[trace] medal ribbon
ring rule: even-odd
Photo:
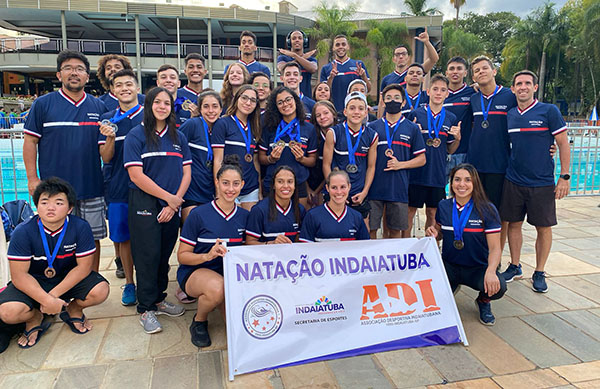
[[[355,153],[358,148],[363,131],[364,126],[363,128],[362,124],[361,126],[356,144],[352,145],[352,135],[351,135],[346,121],[344,124],[346,132],[347,145],[348,149],[348,153],[349,163],[355,165],[356,165],[355,157]]]
[[[213,152],[209,136],[208,124],[206,122],[201,116],[200,119],[203,125],[206,140],[207,146],[207,161],[212,161],[213,159]]]
[[[454,235],[454,240],[462,241],[464,231],[473,207],[473,201],[471,198],[464,207],[459,218],[456,199],[453,199],[453,207],[452,216]]]
[[[276,134],[273,142],[276,143],[285,135],[289,135],[292,140],[299,141],[300,134],[298,130],[295,136],[292,133],[298,124],[297,118],[295,118],[284,127],[285,121],[281,121],[277,128]]]
[[[439,134],[444,122],[446,114],[444,106],[441,110],[436,119],[433,114],[429,105],[427,106],[428,128],[428,133],[430,140],[432,137],[432,128],[434,132],[435,138],[439,138]]]
[[[384,122],[385,126],[388,149],[392,149],[392,144],[393,138],[398,129],[400,124],[403,119],[404,118],[399,119],[394,128],[390,137],[390,129],[388,121],[384,117]]]
[[[120,108],[117,109],[114,116],[110,120],[110,122],[116,124],[123,120],[123,119],[136,111],[140,108],[139,104],[134,107],[130,109],[122,114],[118,113],[121,111]]]
[[[488,117],[489,111],[491,107],[492,101],[494,97],[497,93],[499,89],[499,86],[496,86],[494,92],[490,98],[488,103],[487,108],[484,108],[484,101],[483,94],[484,93],[480,92],[480,101],[482,112],[483,120],[486,121]]]
[[[59,251],[68,226],[68,216],[65,220],[63,227],[56,244],[54,248],[52,255],[50,252],[49,247],[46,235],[43,225],[40,219],[38,219],[38,225],[43,245],[49,268],[53,268],[53,264],[56,257]]]
[[[237,125],[240,131],[241,132],[245,142],[247,154],[251,154],[251,127],[249,121],[247,124],[247,130],[244,129],[236,115],[234,115],[234,118]]]
[[[420,90],[415,101],[415,104],[413,105],[411,100],[412,100],[407,91],[405,90],[406,101],[411,109],[412,110],[413,110],[419,107],[419,103],[422,91]]]

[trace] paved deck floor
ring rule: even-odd
[[[554,228],[554,242],[547,267],[549,290],[547,294],[533,293],[529,279],[513,282],[504,298],[491,304],[498,321],[494,327],[485,327],[478,322],[477,311],[473,301],[477,293],[463,286],[456,299],[470,345],[466,347],[460,344],[394,351],[273,370],[239,376],[232,383],[227,380],[227,355],[225,327],[219,313],[213,312],[209,319],[213,346],[199,350],[190,343],[188,327],[196,308],[192,303],[184,316],[177,318],[159,317],[165,331],[154,335],[144,334],[134,307],[120,306],[121,281],[114,276],[112,243],[103,240],[101,272],[111,283],[111,294],[107,302],[86,311],[95,328],[85,336],[75,335],[61,322],[56,322],[35,348],[20,350],[14,342],[0,357],[0,388],[196,388],[424,388],[600,388],[600,227],[600,197],[572,197],[558,202],[559,225]],[[526,226],[522,260],[525,276],[530,278],[535,262],[534,246],[535,230],[530,226]],[[173,255],[169,289],[170,297],[175,289],[176,260]],[[502,268],[510,261],[505,250]]]

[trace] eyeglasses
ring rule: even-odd
[[[263,83],[263,84],[258,83],[254,83],[253,86],[256,88],[260,88],[267,89],[271,86],[267,83]]]
[[[278,107],[280,107],[284,105],[284,104],[288,104],[292,102],[295,99],[291,96],[288,96],[288,97],[282,100],[277,101],[276,103]]]
[[[81,66],[73,67],[68,65],[61,68],[61,71],[64,71],[68,73],[74,72],[82,74],[83,73],[87,73],[87,69],[85,67]]]
[[[257,103],[257,99],[253,97],[250,97],[246,95],[241,95],[239,99],[244,103],[252,102],[250,103],[255,104]]]

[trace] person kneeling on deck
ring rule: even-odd
[[[481,324],[490,326],[495,324],[495,318],[491,310],[490,301],[501,298],[506,291],[506,281],[497,271],[501,256],[500,233],[501,227],[499,214],[494,205],[487,199],[477,172],[471,164],[459,164],[450,173],[450,192],[453,198],[440,200],[435,217],[437,223],[427,228],[425,235],[443,239],[442,252],[443,263],[452,289],[455,294],[462,283],[480,292],[475,302],[478,307]]]
[[[12,282],[0,293],[0,319],[7,324],[25,323],[25,329],[18,341],[19,348],[28,348],[34,346],[51,325],[51,321],[44,319],[44,314],[51,315],[60,313],[60,317],[76,334],[83,334],[91,330],[92,326],[83,313],[84,308],[97,305],[105,301],[109,293],[109,286],[107,280],[97,272],[92,271],[93,255],[96,249],[90,225],[83,219],[70,214],[76,203],[76,196],[72,187],[65,181],[59,178],[51,177],[39,184],[32,195],[39,215],[19,225],[13,233],[8,250]]]

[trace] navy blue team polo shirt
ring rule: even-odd
[[[405,92],[405,101],[401,111],[403,115],[407,115],[415,110],[420,107],[425,107],[429,102],[429,97],[426,91],[422,90],[417,95],[412,96]]]
[[[243,179],[245,183],[241,193],[242,196],[246,195],[259,188],[259,178],[258,173],[253,162],[246,162],[244,158],[247,152],[244,136],[237,125],[234,116],[227,116],[221,118],[216,121],[213,127],[212,142],[212,147],[224,149],[224,155],[233,154],[237,154],[243,171]],[[251,142],[250,147],[250,153],[254,156],[257,146],[257,141],[254,137],[249,129],[245,126],[244,130],[247,135],[249,133]]]
[[[331,86],[331,96],[337,111],[341,113],[344,109],[344,100],[347,94],[348,86],[353,80],[362,79],[358,74],[357,70],[357,66],[360,62],[362,68],[365,70],[368,79],[369,75],[365,65],[362,61],[349,58],[342,63],[336,60],[338,73],[334,79]],[[333,62],[330,62],[321,69],[320,78],[320,82],[326,82],[331,72]]]
[[[450,112],[446,110],[445,120],[439,133],[439,137],[441,141],[441,145],[436,148],[432,146],[425,146],[426,150],[426,163],[424,166],[410,170],[410,184],[433,187],[444,188],[447,182],[446,174],[447,156],[447,145],[454,142],[454,137],[448,133],[451,127],[456,124],[456,117]],[[421,134],[425,143],[429,138],[427,108],[421,107],[410,113],[409,120],[417,117],[417,121],[421,126]],[[431,137],[435,137],[433,129]],[[441,112],[433,116],[435,117],[441,113]]]
[[[357,211],[347,206],[346,205],[341,215],[337,215],[325,204],[309,210],[303,220],[299,240],[303,242],[337,241],[358,240],[369,240],[370,236],[361,214]]]
[[[138,109],[117,123],[118,129],[115,139],[113,159],[104,166],[109,169],[108,174],[109,179],[105,191],[105,200],[109,203],[128,203],[128,192],[129,176],[123,165],[124,142],[127,135],[131,129],[141,124],[143,119],[143,106],[138,105]],[[117,110],[116,109],[101,116],[101,120],[113,118]],[[104,145],[107,137],[99,133],[98,140],[98,145]],[[124,113],[119,107],[118,109],[120,115]]]
[[[103,196],[103,177],[101,169],[101,162],[98,145],[99,124],[100,116],[106,112],[106,106],[98,99],[85,93],[79,101],[74,101],[61,90],[49,93],[35,100],[25,123],[24,132],[29,135],[39,138],[38,149],[38,166],[41,180],[54,176],[64,179],[74,187],[78,200],[88,199]]]
[[[362,191],[364,188],[366,176],[366,172],[368,165],[368,152],[371,146],[378,141],[378,137],[377,132],[368,125],[364,125],[362,136],[358,139],[360,131],[355,133],[349,128],[352,138],[352,144],[354,145],[359,142],[358,148],[355,153],[355,162],[359,170],[355,173],[348,173],[350,178],[351,186],[350,197]],[[346,170],[346,167],[349,163],[347,138],[344,123],[340,123],[327,130],[333,132],[334,138],[334,149],[331,169],[337,167],[341,170]]]
[[[486,238],[486,234],[493,233],[500,233],[501,227],[499,214],[493,204],[489,204],[494,214],[484,214],[483,219],[479,214],[476,208],[473,207],[467,223],[464,230],[463,237],[464,246],[462,250],[457,250],[454,246],[454,231],[452,221],[452,208],[454,205],[453,198],[441,200],[438,206],[436,214],[436,222],[441,226],[443,239],[442,252],[442,259],[453,264],[467,267],[484,266],[488,266],[488,260],[489,250]],[[459,216],[464,207],[458,204]]]
[[[177,94],[177,98],[183,98],[184,100],[188,100],[197,106],[197,100],[200,93],[198,93],[193,90],[186,85],[178,89]],[[181,126],[187,120],[191,118],[191,112],[181,108],[178,112],[178,122]]]
[[[208,140],[206,137],[203,123],[199,116],[186,121],[178,130],[185,135],[188,141],[188,144],[192,158],[192,176],[190,185],[184,197],[185,200],[192,200],[202,204],[207,203],[214,198],[215,191],[212,165],[207,167],[208,153],[208,148],[211,147],[211,131],[209,127]]]
[[[400,73],[395,70],[391,73],[385,76],[382,81],[380,90],[383,91],[383,89],[387,86],[391,84],[399,84],[404,87],[406,84],[405,79],[408,68],[407,69]]]
[[[227,247],[242,246],[245,241],[245,232],[249,211],[237,206],[228,214],[219,208],[215,201],[194,208],[190,213],[183,226],[180,237],[180,242],[190,245],[194,247],[193,252],[197,254],[208,253],[217,240],[220,239],[226,242]],[[197,269],[202,268],[207,268],[223,274],[223,257],[218,257],[213,260],[196,265],[186,265],[180,264],[177,273],[177,279],[180,285],[183,285],[190,274]]]
[[[174,143],[168,133],[167,127],[157,134],[160,142],[156,148],[151,148],[147,143],[144,131],[143,124],[135,127],[129,132],[125,140],[124,151],[124,167],[139,166],[143,168],[143,173],[151,179],[160,187],[171,194],[175,194],[179,188],[183,177],[183,166],[192,164],[192,160],[187,139],[181,132],[177,131],[178,139],[178,144]],[[129,188],[137,189],[136,185],[130,181]],[[164,206],[167,204],[164,201],[159,199],[160,204]]]
[[[257,203],[251,210],[247,221],[246,230],[246,234],[255,237],[261,242],[266,242],[275,240],[278,235],[286,235],[293,243],[300,231],[300,224],[296,220],[292,202],[285,209],[275,202],[275,206],[277,210],[277,217],[275,221],[271,221],[269,217],[269,198],[265,198]],[[299,203],[300,215],[300,222],[304,217],[306,212],[303,206]]]
[[[113,111],[119,107],[119,102],[117,97],[109,91],[103,95],[98,98],[105,104],[107,110],[109,111]],[[143,106],[144,104],[145,99],[145,95],[141,94],[137,94],[138,101],[138,105],[139,104]]]
[[[454,154],[465,154],[467,153],[472,127],[473,115],[471,107],[470,98],[475,92],[473,88],[465,84],[461,88],[455,91],[449,89],[449,95],[446,99],[443,106],[450,112],[452,112],[456,117],[458,122],[461,122],[461,139],[460,144]]]
[[[301,65],[300,66],[302,78],[302,82],[300,84],[300,90],[302,94],[310,96],[312,95],[312,85],[311,87],[312,74]],[[295,60],[291,57],[286,55],[280,54],[277,59],[277,63],[283,62],[287,63]],[[312,62],[316,64],[318,63],[317,59],[312,56],[306,59],[307,61]]]
[[[388,147],[387,137],[384,117],[376,121],[369,123],[369,127],[376,131],[378,135],[378,141],[376,171],[369,193],[369,199],[383,201],[408,203],[409,169],[385,171],[389,158],[384,154]],[[425,152],[425,144],[419,128],[416,124],[403,117],[397,123],[389,123],[389,131],[391,136],[393,133],[391,148],[393,152],[393,156],[399,161],[407,161]],[[395,125],[398,125],[398,129],[394,132]]]
[[[483,115],[480,98],[481,92],[471,95],[471,105],[473,113],[473,125],[468,147],[467,156],[467,162],[471,163],[481,173],[488,173],[505,174],[508,163],[510,152],[509,136],[507,130],[507,114],[509,110],[517,105],[516,99],[513,93],[507,88],[500,86],[498,92],[493,98],[488,117],[489,127],[484,129],[481,125],[483,121]],[[484,96],[484,104],[487,108],[491,96]]]
[[[292,168],[296,176],[296,187],[303,183],[309,178],[309,168],[303,165],[295,159],[294,155],[289,147],[289,143],[292,139],[290,135],[286,134],[280,138],[287,143],[279,159],[273,164],[267,165],[265,176],[263,180],[263,186],[267,192],[270,188],[273,174],[279,166],[286,165]],[[296,134],[299,130],[300,142],[305,156],[317,152],[317,135],[313,125],[308,122],[300,122],[291,133]],[[270,155],[273,149],[276,145],[274,141],[276,134],[274,131],[268,131],[264,130],[262,136],[262,138],[259,144],[259,148]]]
[[[247,63],[240,59],[238,62],[239,63],[244,65],[250,74],[257,72],[261,72],[265,73],[268,77],[270,80],[271,75],[270,70],[267,66],[255,60],[251,62]],[[226,73],[229,66],[227,64],[224,70],[224,74]]]
[[[45,276],[44,271],[48,266],[47,260],[38,225],[39,216],[36,215],[27,221],[18,225],[12,234],[8,250],[8,259],[12,261],[29,261],[30,265],[28,273],[38,280],[50,280]],[[53,264],[56,274],[53,280],[62,280],[77,264],[77,258],[85,257],[93,254],[96,250],[94,239],[90,226],[85,220],[73,215],[67,215],[68,225],[60,248]],[[50,231],[44,228],[50,252],[54,252],[55,246],[64,227],[64,225],[56,231]]]
[[[554,141],[555,136],[567,130],[566,124],[559,110],[555,105],[535,101],[522,112],[518,106],[511,109],[508,113],[508,132],[512,146],[510,158],[506,175],[506,179],[519,186],[532,187],[553,186],[555,182],[554,171],[554,160],[550,155],[549,150]]]

